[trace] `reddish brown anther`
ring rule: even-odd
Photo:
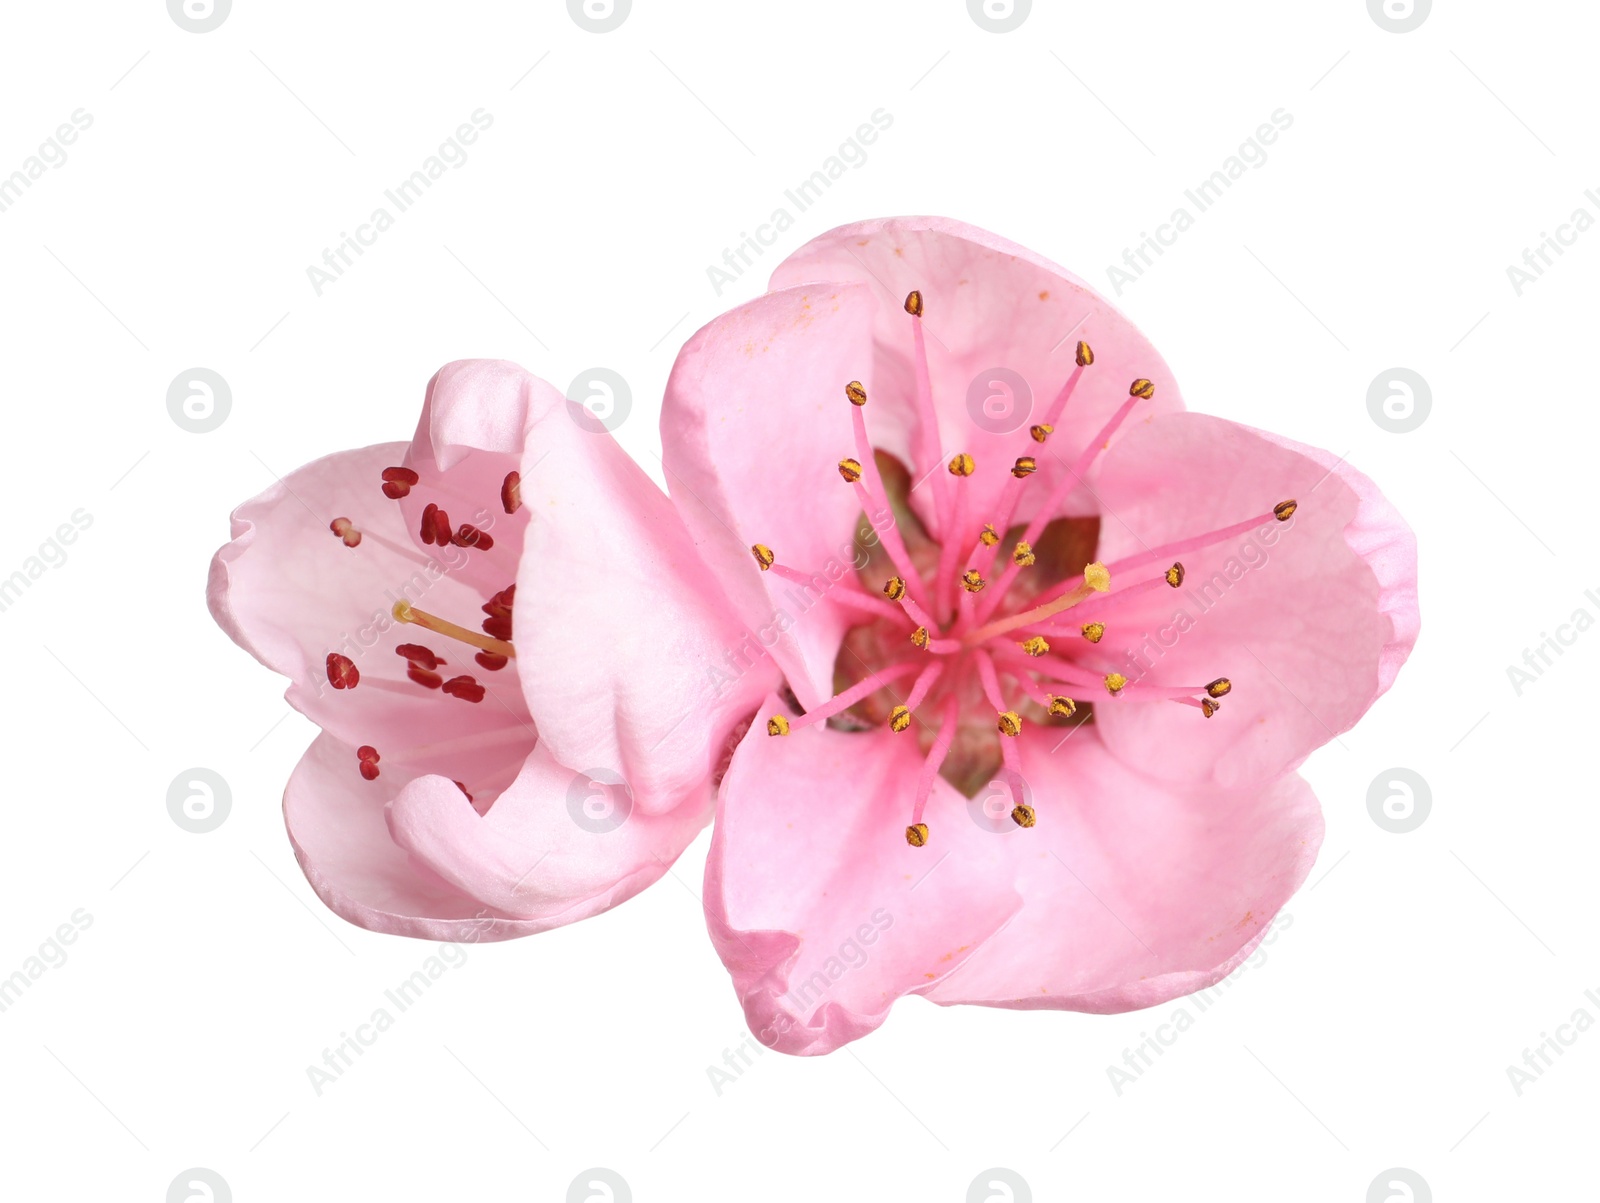
[[[484,551],[489,550],[493,545],[493,539],[489,534],[470,524],[461,524],[456,533],[449,540],[454,546],[473,548]]]
[[[398,499],[407,495],[411,487],[419,483],[420,477],[413,469],[395,466],[386,468],[382,472],[382,490],[385,496],[391,499]]]
[[[513,471],[508,473],[503,482],[500,495],[503,509],[507,514],[511,514],[521,507],[522,502],[520,489],[521,483],[520,472]]]
[[[445,693],[473,703],[481,702],[485,695],[485,688],[470,675],[461,675],[445,681],[442,687]]]
[[[363,778],[369,781],[376,779],[379,775],[378,763],[380,759],[378,751],[370,745],[363,745],[357,749],[359,769]]]
[[[347,547],[355,548],[361,542],[362,532],[354,526],[350,519],[346,517],[337,517],[329,525],[332,532],[343,540]]]
[[[326,660],[326,670],[329,681],[333,688],[343,690],[355,688],[360,681],[360,674],[354,663],[350,658],[338,653],[328,653]]]
[[[513,627],[512,616],[516,586],[514,584],[495,594],[480,608],[489,616],[482,624],[482,629],[492,637],[509,641],[513,640]]]
[[[439,509],[435,503],[429,503],[425,508],[421,516],[419,531],[420,538],[423,543],[431,545],[435,542],[435,519]]]
[[[475,661],[484,669],[490,671],[500,671],[510,662],[508,657],[485,651],[480,651],[474,657]]]
[[[433,507],[433,542],[442,547],[448,545],[452,540],[452,526],[447,512],[440,508]]]
[[[431,649],[419,644],[408,643],[399,645],[395,649],[396,653],[411,662],[414,666],[429,670],[434,669],[447,662],[443,657],[438,657]]]
[[[410,680],[428,689],[437,689],[442,687],[443,679],[439,673],[422,668],[415,664],[408,665],[407,674]]]
[[[453,782],[471,804],[476,802],[473,796],[468,790],[466,786],[461,781],[457,780]]]

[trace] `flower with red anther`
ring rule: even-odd
[[[651,566],[699,562],[671,502],[607,435],[574,424],[562,393],[509,363],[466,361],[447,365],[429,385],[415,439],[340,452],[295,471],[234,512],[232,539],[213,560],[209,590],[211,613],[234,640],[290,681],[288,701],[322,728],[288,783],[283,806],[289,834],[306,877],[326,904],[350,921],[376,930],[443,940],[504,939],[572,922],[624,901],[660,876],[711,817],[714,781],[729,733],[779,680],[758,665],[719,688],[705,670],[739,640],[739,626],[689,588],[659,587]],[[633,807],[620,827],[596,833],[576,821],[571,804],[601,769],[625,779]],[[522,503],[523,478],[539,489],[538,521]],[[630,550],[602,568],[596,558],[607,545]],[[589,562],[579,573],[554,568],[576,553]],[[602,641],[592,638],[597,618],[610,628]],[[706,724],[682,723],[684,705]]]
[[[816,239],[778,267],[767,294],[710,323],[683,348],[670,380],[661,424],[666,476],[707,569],[694,588],[724,598],[749,633],[727,663],[727,680],[769,662],[784,675],[735,749],[723,780],[703,895],[710,929],[752,1023],[788,1052],[826,1052],[878,1026],[895,997],[1102,1011],[1148,1006],[1217,981],[1239,962],[1307,872],[1322,836],[1319,808],[1292,768],[1387,688],[1416,635],[1414,548],[1409,532],[1372,484],[1336,457],[1184,408],[1171,373],[1152,346],[1103,297],[1035,254],[967,225],[938,219],[896,219],[849,226]],[[892,952],[831,983],[824,999],[800,991],[867,916],[893,915]],[[966,402],[975,373],[999,363],[1026,381],[1033,399],[1008,424],[976,419]],[[996,790],[1011,797],[1009,835],[973,818]],[[754,539],[777,549],[773,564],[749,564]],[[588,566],[578,558],[549,568],[562,578]]]

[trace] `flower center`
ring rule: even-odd
[[[474,648],[473,662],[486,673],[502,671],[517,654],[512,639],[516,586],[515,582],[489,595],[482,605],[481,631],[419,608],[404,596],[394,602],[390,614],[397,626],[416,626],[420,631]],[[405,682],[377,679],[372,685],[380,690],[429,692],[473,704],[481,703],[489,692],[474,673],[449,673],[447,658],[422,642],[398,642],[392,650],[406,663]],[[424,545],[461,549],[460,555],[470,556],[488,553],[496,543],[488,531],[469,523],[453,525],[447,512],[436,503],[428,503],[420,513],[418,535]],[[417,548],[361,531],[349,517],[338,517],[329,524],[330,531],[354,551],[369,537],[409,560],[420,560]],[[354,690],[362,684],[363,674],[349,654],[328,652],[324,668],[330,685],[337,690]],[[379,483],[383,496],[397,503],[423,482],[420,474],[410,467],[394,466],[383,469]],[[460,752],[501,737],[490,731],[408,749],[412,753]],[[506,475],[500,489],[500,506],[508,516],[521,509],[520,474],[513,470]],[[357,770],[369,782],[380,776],[381,752],[373,744],[363,744],[357,751]],[[526,725],[520,722],[503,729],[507,738],[520,742],[528,737]],[[455,783],[479,810],[488,810],[492,797],[479,804],[463,782]],[[446,571],[438,563],[423,561],[428,574]],[[487,511],[477,519],[488,526]]]
[[[858,380],[844,385],[854,428],[855,454],[839,461],[840,476],[857,494],[864,512],[892,516],[878,532],[891,571],[879,595],[841,582],[823,594],[863,618],[846,636],[835,678],[853,679],[829,700],[797,717],[775,714],[765,723],[769,736],[782,737],[821,722],[882,729],[889,738],[918,726],[925,755],[915,785],[905,840],[916,847],[930,839],[925,814],[935,777],[942,775],[969,794],[993,778],[1005,783],[1013,801],[1012,820],[1022,828],[1034,827],[1037,813],[1026,796],[1016,744],[1028,721],[1041,725],[1092,721],[1092,701],[1105,697],[1173,701],[1212,717],[1233,685],[1223,676],[1203,685],[1162,684],[1117,673],[1095,649],[1131,598],[1184,583],[1184,567],[1175,557],[1293,516],[1297,502],[1283,501],[1262,515],[1112,562],[1089,562],[1098,537],[1098,520],[1055,517],[1098,455],[1136,407],[1155,393],[1150,379],[1134,379],[1127,398],[1072,462],[1019,531],[1010,522],[1039,465],[1031,453],[1017,456],[991,513],[974,513],[970,481],[982,467],[964,450],[947,459],[940,449],[923,328],[924,297],[914,290],[904,302],[911,325],[917,425],[910,478],[931,480],[936,540],[904,502],[905,469],[870,445],[865,422],[866,391]],[[1048,443],[1081,377],[1095,362],[1090,345],[1078,342],[1074,367],[1040,422],[1027,430],[1032,444]],[[760,569],[809,586],[814,577],[780,562],[774,550],[758,542],[750,548]]]

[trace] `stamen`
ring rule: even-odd
[[[474,656],[474,661],[487,671],[499,671],[505,668],[509,661],[507,657],[484,651],[479,651]]]
[[[970,593],[978,593],[984,589],[987,582],[976,569],[969,569],[961,575],[962,586]]]
[[[350,519],[346,517],[337,517],[330,524],[330,530],[344,542],[347,547],[354,548],[361,542],[362,532],[354,526]]]
[[[986,547],[993,547],[998,543],[999,537],[992,524],[986,524],[979,537],[981,544]]]
[[[438,656],[424,645],[407,643],[398,645],[394,649],[396,653],[409,661],[413,665],[424,669],[431,670],[446,662],[444,658]]]
[[[1033,808],[1025,804],[1018,803],[1011,812],[1011,818],[1020,828],[1034,828],[1036,821],[1036,814]]]
[[[912,632],[910,638],[911,642],[917,647],[924,650],[928,649],[930,642],[930,636],[927,626],[920,626]]]
[[[1226,678],[1219,678],[1205,686],[1205,692],[1213,699],[1221,698],[1231,692],[1232,686],[1231,681]]]
[[[395,603],[392,610],[393,617],[399,622],[418,625],[437,634],[458,640],[485,651],[513,659],[516,654],[514,646],[510,642],[473,631],[427,612],[412,607],[408,602],[402,600]]]
[[[924,668],[915,681],[905,703],[908,710],[915,711],[925,699],[944,671],[944,663],[937,661]]]
[[[773,564],[770,569],[776,576],[807,588],[816,588],[824,599],[881,617],[896,619],[903,617],[901,612],[895,607],[848,584],[830,581],[826,576],[820,573],[809,575],[781,564]]]
[[[1086,640],[1094,644],[1101,642],[1105,632],[1105,625],[1100,622],[1085,623],[1081,628],[1081,633]]]
[[[1045,423],[1035,424],[1030,427],[1030,436],[1038,443],[1044,443],[1053,432],[1055,427],[1051,424]]]
[[[905,834],[907,842],[911,847],[921,847],[925,846],[929,837],[929,829],[926,823],[915,823],[907,826]]]
[[[751,544],[750,549],[761,571],[766,571],[770,569],[775,561],[775,555],[771,548],[759,543]]]
[[[1037,471],[1037,462],[1035,458],[1030,456],[1023,456],[1017,458],[1011,470],[1012,475],[1018,479],[1022,479]]]
[[[914,383],[918,418],[915,449],[918,473],[928,470],[940,457],[938,420],[932,397],[931,382],[922,319],[924,304],[921,292],[913,289],[906,298],[904,308],[912,318]],[[934,480],[935,509],[942,528],[948,519],[948,484],[942,477]]]
[[[767,720],[766,727],[769,736],[786,736],[790,734],[791,726],[789,719],[782,715],[774,715]]]
[[[997,729],[1006,736],[1015,737],[1021,732],[1021,719],[1015,712],[1008,709],[1001,693],[993,659],[986,652],[978,651],[973,658],[985,698],[997,713]]]
[[[502,484],[500,496],[503,509],[508,515],[516,512],[522,505],[520,472],[512,471],[506,475]]]
[[[1075,606],[1096,592],[1105,592],[1109,589],[1110,577],[1103,564],[1093,563],[1085,568],[1082,583],[1069,591],[1028,611],[997,620],[967,633],[961,638],[964,645],[974,647],[997,635],[1023,627],[1035,625],[1054,614]]]
[[[1076,702],[1067,695],[1049,695],[1048,712],[1055,717],[1070,717],[1077,711]]]
[[[1019,541],[1014,548],[1012,555],[1012,561],[1018,567],[1030,567],[1036,563],[1036,556],[1030,543],[1026,541]]]
[[[366,780],[371,781],[376,779],[380,774],[379,766],[380,756],[377,750],[370,745],[362,745],[357,750],[358,765],[361,776]]]
[[[935,778],[954,741],[959,713],[959,700],[953,695],[946,700],[941,724],[918,775],[915,792],[911,826],[907,831],[907,841],[920,848],[927,838],[927,827],[922,821]],[[921,843],[912,840],[912,829],[920,828]]]
[[[891,730],[896,733],[902,732],[909,728],[911,721],[911,711],[905,704],[895,705],[891,711],[889,719],[889,725]]]
[[[1210,546],[1253,531],[1271,521],[1287,521],[1298,508],[1296,501],[1291,500],[1280,503],[1267,513],[1205,534],[1184,539],[1125,557],[1110,565],[1111,572],[1118,574]]]
[[[884,595],[891,601],[899,601],[906,596],[906,583],[903,578],[896,576],[889,579],[885,584],[883,590]]]
[[[414,470],[397,466],[384,468],[381,474],[382,483],[382,491],[387,498],[397,500],[407,495],[412,487],[419,483],[420,477]]]
[[[857,457],[864,466],[863,478],[856,486],[863,503],[863,512],[869,514],[876,512],[892,513],[885,488],[866,431],[864,414],[865,392],[861,390],[862,402],[856,403],[848,385],[845,392],[852,401],[852,421]],[[879,533],[882,544],[901,577],[907,581],[914,592],[921,594],[924,586],[907,549],[897,525],[892,518]],[[859,382],[851,382],[859,389]]]
[[[829,700],[789,723],[790,729],[798,729],[818,723],[846,710],[860,700],[890,683],[917,670],[919,666],[915,661],[904,661],[873,673]]]
[[[467,548],[473,548],[483,551],[490,550],[494,545],[493,540],[489,534],[470,524],[462,524],[450,540],[452,545]]]
[[[858,381],[850,381],[845,387],[846,395],[850,402],[858,407],[866,406],[868,398],[867,394],[862,384]]]
[[[953,483],[955,491],[949,528],[942,535],[937,578],[936,600],[941,614],[951,616],[956,608],[956,595],[954,591],[954,575],[960,548],[959,541],[967,525],[968,490],[959,482],[972,475],[975,470],[975,461],[970,454],[961,451],[949,461],[948,470],[957,479]]]
[[[1016,737],[1021,733],[1022,721],[1019,715],[1013,711],[1003,711],[999,713],[997,727],[1000,732],[1009,737]]]
[[[355,688],[360,683],[360,674],[354,663],[350,658],[338,653],[327,653],[325,667],[330,685],[337,690],[346,690]]]
[[[1128,683],[1127,678],[1119,673],[1113,672],[1104,676],[1104,683],[1107,690],[1112,696],[1118,696]]]
[[[1177,588],[1182,585],[1185,574],[1183,566],[1180,562],[1176,562],[1164,572],[1164,579],[1170,587]]]
[[[853,458],[848,457],[838,461],[838,468],[843,479],[848,483],[853,484],[861,480],[862,468],[861,462]]]
[[[444,693],[472,703],[480,703],[485,695],[485,688],[470,675],[461,675],[445,681],[441,687]]]
[[[1050,646],[1044,638],[1035,636],[1019,644],[1024,653],[1031,657],[1041,657],[1049,652]]]

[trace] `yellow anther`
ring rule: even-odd
[[[1022,651],[1030,657],[1039,657],[1045,655],[1050,649],[1049,643],[1042,636],[1034,636],[1019,644]]]
[[[1033,808],[1024,804],[1018,804],[1012,809],[1010,818],[1021,828],[1034,828],[1036,821],[1036,815]]]
[[[1126,677],[1119,673],[1113,672],[1104,676],[1104,683],[1107,690],[1112,696],[1118,695],[1128,683]]]
[[[759,543],[751,545],[750,549],[761,570],[766,571],[770,569],[775,561],[775,555],[771,548]]]
[[[896,576],[890,578],[883,587],[883,593],[890,601],[898,601],[906,595],[906,581],[902,578]]]
[[[1181,586],[1185,577],[1185,571],[1181,562],[1175,562],[1164,574],[1166,582],[1172,587],[1176,588]]]
[[[905,837],[908,844],[913,847],[921,847],[925,845],[929,837],[929,829],[926,823],[918,823],[907,826],[905,833]]]
[[[1035,424],[1030,427],[1030,434],[1034,441],[1043,444],[1053,432],[1054,428],[1052,424]]]
[[[1278,503],[1273,510],[1274,517],[1280,522],[1287,521],[1297,511],[1297,502],[1291,499]]]
[[[1012,559],[1015,564],[1020,567],[1030,567],[1036,563],[1036,557],[1031,544],[1025,541],[1019,541],[1013,550]]]
[[[767,720],[766,727],[769,736],[786,736],[790,734],[791,726],[788,718],[782,715],[774,715]]]
[[[1084,638],[1092,643],[1098,644],[1103,638],[1105,631],[1104,623],[1092,622],[1083,625],[1081,631]]]
[[[1130,396],[1147,399],[1154,395],[1154,382],[1144,378],[1138,378],[1130,386]]]
[[[905,311],[914,317],[920,317],[923,312],[923,297],[919,290],[913,290],[908,294],[904,303]]]
[[[1050,695],[1048,711],[1051,716],[1058,717],[1071,717],[1076,711],[1076,702],[1069,697],[1058,695]]]
[[[980,541],[983,545],[992,547],[998,543],[999,537],[992,524],[986,524],[979,536]]]
[[[854,483],[860,480],[862,473],[862,465],[856,459],[847,457],[838,461],[838,469],[843,479],[848,483]]]
[[[845,387],[845,393],[850,402],[857,406],[864,406],[867,402],[867,394],[862,384],[858,381],[850,381]]]
[[[1011,471],[1012,475],[1020,479],[1024,478],[1037,470],[1037,462],[1033,457],[1025,456],[1017,458]]]
[[[968,592],[975,593],[979,592],[985,588],[987,582],[976,569],[969,569],[963,573],[961,578],[963,586]]]
[[[1111,582],[1110,574],[1103,563],[1096,562],[1086,565],[1084,572],[1084,583],[1090,589],[1097,592],[1105,592],[1109,590]]]
[[[975,469],[975,462],[970,454],[962,452],[952,457],[948,464],[948,470],[953,476],[964,477],[971,476]]]
[[[919,626],[912,633],[910,637],[911,642],[918,648],[924,650],[928,647],[930,638],[927,628],[923,626]]]
[[[1213,699],[1221,698],[1231,692],[1232,686],[1231,681],[1226,678],[1219,678],[1205,687],[1205,692]]]
[[[1005,711],[998,714],[997,728],[1004,736],[1015,737],[1020,734],[1022,723],[1020,716],[1015,711]]]
[[[1078,341],[1076,349],[1076,362],[1078,366],[1083,367],[1091,365],[1094,361],[1094,356],[1091,347],[1085,341]]]
[[[911,725],[911,713],[908,707],[904,705],[897,705],[891,711],[889,718],[889,725],[892,731],[897,733],[905,731]]]
[[[1201,710],[1206,718],[1212,717],[1220,708],[1220,703],[1207,698],[1201,700]]]

